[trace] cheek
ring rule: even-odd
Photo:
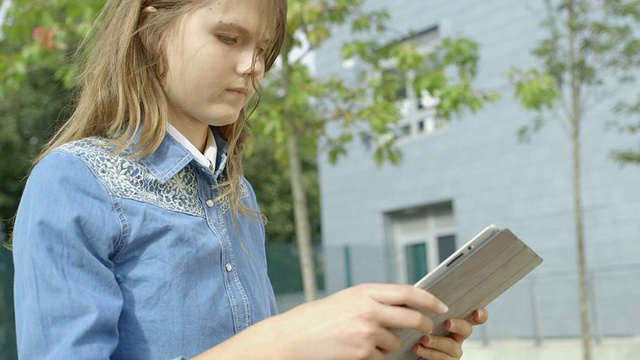
[[[205,71],[199,69],[195,66],[188,64],[183,64],[178,62],[169,67],[167,75],[166,89],[170,95],[187,99],[204,95],[202,91],[209,86],[210,78]]]
[[[173,54],[166,57],[166,72],[164,85],[165,89],[170,96],[174,96],[179,94],[185,90],[184,84],[185,82],[185,63],[184,65],[182,59]]]

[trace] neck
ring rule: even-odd
[[[170,123],[197,149],[202,153],[204,153],[209,129],[206,124],[195,124],[189,123],[182,121],[172,122]]]

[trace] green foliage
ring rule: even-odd
[[[246,157],[244,165],[245,175],[253,186],[258,198],[258,202],[261,210],[267,217],[268,221],[265,228],[267,240],[269,244],[291,243],[295,241],[295,227],[293,221],[293,202],[289,180],[290,172],[287,164],[277,159],[275,155],[276,146],[274,138],[256,134],[250,137],[246,146]],[[303,180],[309,201],[309,210],[312,232],[315,242],[319,243],[320,225],[319,188],[315,156],[307,156],[303,159]]]
[[[99,10],[105,1],[101,0],[70,1],[66,0],[12,0],[2,27],[2,34],[4,35],[3,50],[0,54],[0,97],[18,89],[29,73],[44,67],[55,69],[55,78],[62,81],[67,88],[73,87],[77,69],[68,59],[75,49],[77,42],[89,32]]]
[[[99,1],[35,1],[13,0],[8,10],[2,30],[5,39],[0,43],[0,125],[0,150],[3,155],[0,159],[0,216],[8,234],[11,227],[9,220],[13,217],[30,167],[31,159],[35,157],[56,128],[56,120],[67,117],[72,96],[69,90],[69,74],[73,71],[67,61],[70,50],[89,29],[89,19],[96,14]]]
[[[529,135],[544,124],[545,112],[561,110],[565,112],[561,119],[569,130],[580,126],[581,116],[588,98],[598,98],[598,92],[607,89],[612,83],[606,84],[604,79],[612,79],[621,84],[635,81],[637,70],[640,66],[640,43],[638,22],[640,18],[640,0],[606,0],[598,2],[586,0],[548,0],[548,16],[541,25],[548,31],[548,37],[540,41],[532,53],[542,64],[538,68],[523,70],[513,69],[507,75],[515,85],[515,94],[525,108],[539,113],[532,125],[523,127],[520,132]],[[614,107],[614,111],[628,119],[637,119],[640,109],[635,103],[621,102]],[[616,158],[621,161],[635,161],[640,154],[631,150],[616,153]],[[638,126],[619,120],[614,122],[620,130],[634,133],[633,129]],[[574,100],[577,109],[568,104]]]
[[[0,100],[0,151],[3,155],[0,159],[0,217],[6,226],[5,230],[10,230],[9,221],[14,215],[24,184],[24,180],[28,174],[32,160],[39,152],[43,144],[49,139],[56,127],[56,121],[67,117],[69,110],[68,106],[71,100],[71,93],[63,88],[60,83],[54,80],[52,71],[45,69],[30,72],[20,87]]]
[[[392,75],[382,62],[392,60],[397,62],[400,73],[412,73],[414,90],[419,94],[427,92],[441,98],[437,113],[446,119],[466,109],[474,111],[480,108],[483,102],[495,98],[494,94],[485,94],[472,90],[471,83],[477,71],[477,44],[465,39],[444,40],[438,50],[443,56],[428,58],[406,43],[382,44],[374,40],[356,40],[345,44],[342,56],[360,60],[366,68],[357,84],[338,77],[320,78],[314,77],[305,65],[300,50],[304,53],[320,47],[331,35],[331,30],[341,26],[349,26],[353,34],[368,39],[379,39],[386,28],[385,23],[390,15],[385,11],[363,11],[364,0],[289,0],[289,5],[287,34],[283,45],[280,65],[265,83],[264,95],[254,121],[254,133],[273,139],[276,159],[279,163],[291,165],[291,180],[292,188],[305,190],[295,192],[294,209],[299,230],[309,228],[306,198],[318,188],[310,188],[298,170],[300,159],[314,159],[319,143],[327,151],[330,161],[335,162],[347,153],[347,145],[355,139],[362,139],[373,145],[375,159],[378,164],[385,162],[398,163],[401,159],[401,152],[395,145],[394,126],[400,119],[400,112],[396,105],[396,96],[399,86],[398,75]],[[310,234],[306,230],[296,235],[301,258],[306,265],[302,268],[305,298],[310,301],[316,296]],[[456,70],[457,76],[447,76],[451,70]]]
[[[466,111],[478,111],[485,102],[497,99],[497,94],[475,90],[472,85],[477,72],[478,58],[478,44],[468,39],[460,37],[442,39],[432,54],[421,54],[409,40],[390,43],[381,42],[389,15],[385,10],[364,11],[362,0],[295,0],[290,2],[288,38],[283,50],[283,66],[272,74],[265,91],[277,95],[262,101],[258,123],[255,128],[276,139],[276,145],[283,145],[288,133],[300,137],[302,143],[310,146],[309,151],[320,141],[331,162],[335,162],[347,153],[347,145],[356,139],[360,139],[374,146],[375,161],[379,164],[385,162],[398,163],[401,159],[401,153],[397,147],[393,129],[401,118],[396,102],[397,91],[402,84],[398,77],[409,73],[413,90],[419,95],[427,93],[440,99],[436,110],[439,117],[447,120]],[[338,77],[322,78],[312,77],[299,57],[293,58],[295,51],[306,46],[309,51],[321,46],[336,26],[349,26],[355,38],[343,44],[342,57],[360,62],[363,69],[357,82],[349,81]],[[400,72],[395,74],[388,71],[389,62]],[[284,151],[281,158],[287,161]]]
[[[610,123],[621,132],[632,134],[636,136],[640,133],[640,119],[637,114],[640,114],[640,99],[637,99],[634,103],[626,102],[621,102],[613,109],[624,119],[628,119],[624,122],[619,120]],[[613,152],[613,156],[618,162],[631,164],[633,163],[640,164],[640,143],[636,149],[617,150]]]
[[[515,92],[521,103],[527,109],[538,112],[542,112],[546,109],[552,109],[556,102],[561,96],[560,87],[553,76],[547,73],[542,73],[535,69],[531,69],[526,71],[514,70],[508,73],[509,79],[516,83]]]
[[[613,157],[617,160],[623,163],[640,163],[640,145],[638,150],[622,150],[616,151],[613,153]]]

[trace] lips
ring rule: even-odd
[[[245,97],[248,93],[248,89],[246,88],[240,87],[238,87],[234,88],[229,88],[225,90],[237,96],[241,97]]]

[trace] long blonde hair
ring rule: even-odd
[[[68,120],[45,146],[36,163],[58,146],[68,142],[91,136],[100,136],[108,139],[110,144],[115,146],[118,153],[129,147],[138,133],[134,156],[142,157],[153,153],[163,140],[169,118],[168,101],[163,88],[167,69],[165,53],[168,31],[174,29],[180,18],[205,4],[208,0],[107,0],[91,33],[83,43],[79,52],[83,57],[80,91],[75,110]],[[222,196],[228,196],[233,209],[243,212],[247,210],[240,202],[240,184],[243,176],[242,157],[244,142],[247,136],[247,110],[243,109],[233,124],[218,128],[218,132],[229,144],[228,152],[230,159],[227,169],[227,179],[220,184]],[[265,55],[265,72],[272,68],[280,51],[285,33],[287,0],[260,0],[265,30],[274,32]],[[260,92],[255,77],[253,81],[259,98]],[[153,12],[145,11],[153,7]]]

